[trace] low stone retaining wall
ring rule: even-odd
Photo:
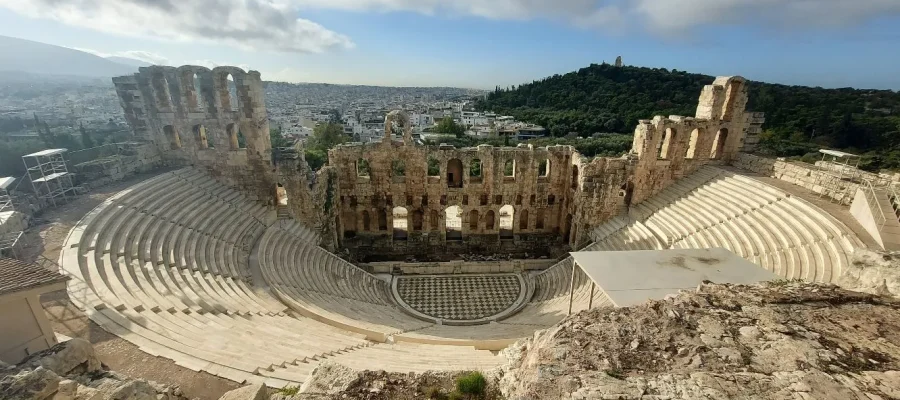
[[[73,166],[71,172],[75,173],[76,183],[89,191],[95,188],[119,181],[137,173],[144,173],[159,167],[161,163],[160,155],[153,145],[149,143],[130,142],[107,145],[112,149],[107,149],[108,155],[98,153],[99,157],[91,160],[79,163]]]
[[[844,205],[850,205],[857,190],[861,185],[848,179],[847,177],[841,178],[840,173],[805,163],[787,161],[781,158],[767,158],[740,152],[734,160],[732,166],[785,181],[831,198]]]
[[[361,267],[371,273],[392,273],[396,267],[404,274],[466,274],[489,273],[507,273],[534,270],[543,270],[553,265],[556,261],[552,259],[539,259],[535,260],[484,261],[474,261],[470,262],[464,261],[436,262],[377,262],[360,264]]]

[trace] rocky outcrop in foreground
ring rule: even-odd
[[[161,385],[143,380],[134,380],[104,369],[91,344],[83,339],[71,339],[42,352],[33,354],[16,366],[0,365],[0,399],[9,400],[105,400],[109,399],[122,400],[186,400],[181,394],[179,388]]]
[[[879,295],[900,296],[900,252],[889,253],[872,251],[865,249],[857,249],[854,253],[850,266],[843,272],[838,282],[840,286],[850,289]]]
[[[500,388],[509,399],[870,399],[900,399],[900,303],[892,299],[864,293],[853,292],[834,286],[778,281],[759,286],[742,286],[703,284],[696,290],[631,308],[593,310],[576,315],[505,350],[510,361],[502,373]]]

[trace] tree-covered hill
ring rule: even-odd
[[[607,64],[593,65],[564,75],[556,75],[508,89],[497,89],[476,105],[477,109],[494,111],[547,127],[554,136],[563,136],[573,131],[584,137],[599,132],[631,133],[639,120],[658,115],[693,115],[702,86],[713,83],[714,77],[674,70],[625,66],[617,67]],[[748,110],[766,112],[762,150],[780,156],[801,156],[821,147],[838,148],[869,154],[868,168],[900,168],[900,93],[888,90],[830,89],[750,82]]]

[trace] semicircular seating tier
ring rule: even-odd
[[[810,203],[750,177],[719,168],[707,166],[680,180],[645,201],[631,207],[630,216],[644,225],[669,248],[703,248],[722,247],[786,279],[799,279],[817,282],[835,282],[847,266],[854,249],[863,245],[850,229],[833,217]]]
[[[332,360],[351,366],[400,372],[421,371],[432,369],[489,369],[503,362],[491,352],[467,347],[426,346],[413,343],[376,344],[361,335],[295,313],[253,280],[249,260],[252,248],[275,218],[274,211],[259,205],[198,170],[187,168],[157,175],[116,194],[85,215],[69,233],[60,256],[60,267],[73,278],[69,283],[69,298],[95,323],[153,355],[169,358],[188,369],[206,372],[239,382],[264,382],[273,387],[301,384],[319,361]],[[376,286],[356,286],[362,291],[353,298],[378,304],[384,295],[371,290]],[[295,232],[300,241],[314,240],[308,229]]]

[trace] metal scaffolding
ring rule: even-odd
[[[64,203],[71,197],[75,195],[75,191],[71,174],[68,172],[64,156],[68,149],[49,149],[22,156],[25,166],[35,194],[41,199],[49,202],[56,206],[58,201]]]
[[[10,177],[0,177],[0,213],[9,212],[15,211],[13,202],[11,197],[9,193],[9,188],[14,182],[16,178]]]

